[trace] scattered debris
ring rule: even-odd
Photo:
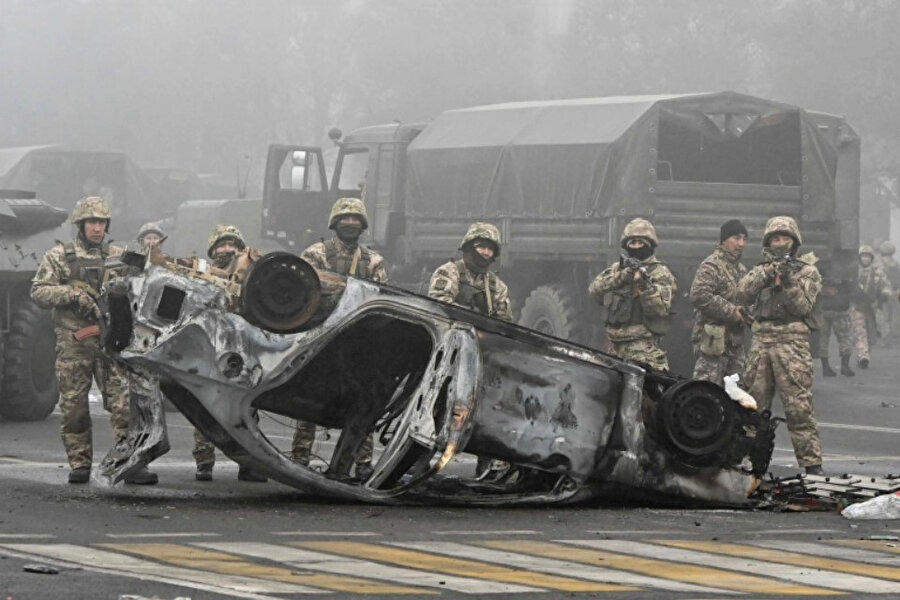
[[[889,499],[900,490],[900,476],[891,473],[885,477],[874,477],[866,475],[843,474],[839,476],[799,475],[787,478],[772,478],[762,483],[756,493],[758,498],[767,500],[773,509],[789,511],[803,511],[826,510],[842,511],[848,507],[883,497]],[[897,505],[897,517],[865,517],[869,518],[900,518],[900,501],[891,501]],[[888,501],[879,499],[879,503]]]
[[[23,571],[32,573],[45,574],[55,575],[59,573],[59,570],[53,567],[48,565],[38,564],[27,564],[23,566]]]

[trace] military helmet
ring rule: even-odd
[[[461,250],[468,244],[476,240],[481,239],[494,244],[494,259],[499,257],[502,245],[500,232],[496,226],[485,222],[477,222],[470,225],[458,248]]]
[[[874,259],[875,254],[873,248],[868,245],[864,244],[859,247],[858,254],[860,257],[866,254],[870,255],[870,257]]]
[[[110,210],[108,205],[104,199],[98,196],[89,196],[81,198],[76,204],[71,215],[71,222],[77,224],[88,219],[102,219],[107,221],[111,220]]]
[[[654,227],[650,221],[642,218],[635,218],[626,224],[622,232],[620,240],[620,244],[624,248],[628,240],[634,238],[641,238],[654,248],[658,246],[658,238]]]
[[[777,216],[769,219],[765,227],[763,237],[763,246],[768,246],[771,238],[777,234],[787,235],[794,239],[797,246],[802,245],[802,240],[799,228],[796,222],[792,217],[786,216]]]
[[[892,242],[885,240],[879,247],[879,252],[883,255],[888,256],[892,256],[896,250],[895,246]]]
[[[165,237],[165,234],[158,222],[149,222],[142,225],[139,229],[137,237],[137,240],[140,241],[148,234],[154,233],[161,237],[159,238]]]
[[[207,254],[209,258],[213,258],[213,251],[218,245],[224,241],[231,240],[241,251],[247,246],[239,229],[232,225],[225,225],[221,224],[215,226],[209,238]]]
[[[363,201],[357,198],[348,197],[346,198],[339,198],[333,205],[329,218],[329,229],[334,229],[338,221],[344,216],[354,215],[360,218],[363,229],[368,229],[368,223],[365,205]]]

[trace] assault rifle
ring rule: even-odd
[[[640,260],[625,253],[620,253],[620,267],[639,272],[644,280],[649,284],[654,283],[653,279],[646,267]]]

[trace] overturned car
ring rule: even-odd
[[[149,256],[126,252],[122,257],[134,274],[109,281],[104,290],[106,321],[103,328],[106,349],[129,368],[158,375],[162,391],[194,425],[230,458],[285,484],[322,496],[381,503],[455,503],[475,505],[575,502],[602,496],[631,496],[683,503],[742,505],[768,467],[773,447],[775,421],[770,415],[742,408],[713,383],[681,379],[575,344],[387,285],[317,271],[297,256],[284,252],[240,256],[230,271],[219,271],[200,259],[174,261],[155,250]],[[155,457],[165,445],[165,420],[158,393],[146,395],[127,448],[118,450],[117,460],[104,462],[102,478],[112,484],[137,465]],[[303,420],[339,434],[330,448],[318,447],[309,466],[291,460],[291,452],[263,433],[260,414],[289,422]],[[372,473],[353,474],[354,461],[370,434],[376,439]],[[487,477],[471,473],[472,455],[491,458],[504,469]]]

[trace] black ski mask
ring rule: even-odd
[[[493,258],[487,258],[483,256],[475,249],[474,245],[470,244],[463,250],[463,261],[468,269],[476,273],[484,273],[488,271],[490,266],[494,260]]]
[[[358,242],[358,240],[362,233],[363,229],[361,224],[339,224],[335,226],[336,234],[341,241],[350,246],[355,246]]]
[[[639,260],[643,262],[645,260],[654,254],[654,248],[650,245],[646,244],[638,248],[626,247],[626,251],[628,255]]]

